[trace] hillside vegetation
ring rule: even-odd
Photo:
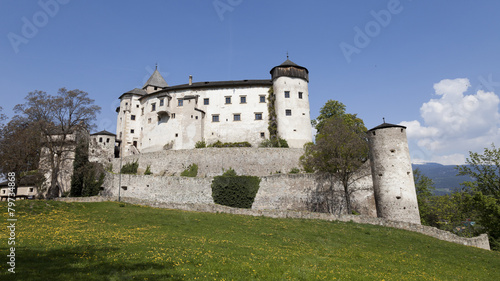
[[[90,203],[72,203],[27,200],[16,202],[16,274],[8,273],[5,254],[0,265],[0,279],[7,280],[229,280],[500,280],[500,253],[449,243],[419,234],[397,229],[351,223],[293,219],[278,219],[221,214],[188,212],[153,208],[114,202]],[[4,218],[0,247],[3,254],[7,252],[7,233]],[[1,202],[2,214],[6,219],[7,205]]]

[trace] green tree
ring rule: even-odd
[[[312,125],[313,125],[319,133],[322,129],[326,121],[333,117],[341,118],[351,129],[359,133],[363,133],[367,131],[367,129],[364,124],[363,120],[357,117],[357,114],[346,113],[346,106],[342,103],[338,101],[334,100],[328,100],[325,104],[320,110],[320,115],[315,119],[311,121]]]
[[[339,182],[343,189],[343,196],[347,212],[351,214],[352,210],[350,197],[354,191],[351,187],[357,180],[367,175],[367,172],[363,173],[361,167],[368,157],[368,143],[365,135],[365,131],[361,132],[357,126],[353,126],[342,116],[333,116],[322,121],[321,129],[316,136],[316,143],[310,143],[305,145],[305,153],[301,158],[301,162],[305,170],[314,170],[320,177],[328,179],[329,183],[327,190],[322,190],[320,196],[324,199],[317,202],[326,205],[326,211],[333,212],[333,204],[336,204],[335,185]]]
[[[492,249],[500,250],[500,149],[496,148],[493,143],[490,148],[485,148],[483,154],[470,152],[465,165],[459,166],[457,168],[459,172],[458,175],[467,175],[474,179],[474,181],[465,182],[464,185],[469,193],[470,205],[477,211],[480,224],[485,228],[485,231],[489,236]]]
[[[70,196],[75,197],[81,197],[94,196],[98,195],[104,180],[105,173],[102,164],[89,162],[89,157],[88,153],[89,147],[89,135],[85,132],[80,132],[77,136],[77,144],[75,150],[75,159],[73,163],[73,174],[71,180]]]
[[[421,221],[425,225],[430,225],[431,221],[433,220],[433,216],[431,212],[431,207],[433,196],[432,192],[435,190],[434,183],[431,179],[426,176],[417,168],[413,172],[416,191],[419,209]]]

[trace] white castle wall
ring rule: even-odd
[[[308,82],[300,78],[281,76],[273,81],[274,93],[276,97],[275,109],[278,122],[278,133],[281,138],[286,139],[290,147],[297,148],[302,148],[305,143],[312,142],[312,129],[311,125],[309,101]],[[291,115],[286,115],[287,110],[291,111]],[[289,96],[285,98],[285,92],[289,92]],[[302,93],[300,97],[298,93]]]

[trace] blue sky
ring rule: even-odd
[[[448,164],[462,164],[469,151],[480,151],[494,143],[500,143],[500,119],[498,111],[500,84],[500,16],[500,1],[412,1],[408,0],[360,1],[254,1],[249,0],[97,1],[58,0],[24,1],[4,0],[0,2],[0,78],[3,113],[12,117],[12,107],[22,102],[28,91],[41,90],[55,94],[60,87],[84,90],[103,108],[97,122],[99,130],[115,131],[117,98],[124,92],[143,85],[158,63],[158,68],[170,86],[187,83],[189,74],[196,81],[213,81],[270,78],[269,69],[285,61],[287,50],[292,61],[310,69],[309,92],[312,118],[317,117],[320,107],[331,98],[345,103],[348,112],[358,114],[369,128],[379,125],[384,116],[387,122],[407,125],[412,160],[416,162],[430,161]]]

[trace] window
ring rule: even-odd
[[[262,95],[260,97],[260,103],[265,103],[266,101],[266,96]]]
[[[204,105],[209,105],[209,98],[204,98]]]
[[[231,97],[225,97],[225,104],[231,104]]]
[[[137,103],[136,108],[139,108],[139,104],[138,105]]]
[[[255,120],[262,120],[262,113],[255,113]]]
[[[260,135],[261,138],[265,138],[265,132],[261,132]]]
[[[141,115],[144,115],[144,108],[141,108]]]
[[[212,122],[219,122],[219,115],[212,115]]]
[[[176,132],[175,137],[178,137],[178,133],[177,134]]]
[[[164,104],[164,99],[160,99],[160,106],[163,106]]]
[[[285,113],[287,117],[288,116],[291,116],[292,114],[292,113],[291,109],[286,109]]]
[[[171,118],[174,119],[175,119],[175,113],[171,113]]]
[[[289,91],[285,91],[284,94],[285,98],[290,98],[290,92]]]
[[[30,193],[34,192],[34,188],[32,187],[30,187],[29,190]]]
[[[156,111],[156,103],[152,103],[151,107],[151,111]]]
[[[131,120],[136,120],[136,116],[135,115],[131,115]]]
[[[157,89],[157,87],[154,87],[155,92]]]
[[[130,132],[131,133],[133,134],[135,132],[134,129],[131,129]]]
[[[178,99],[178,106],[183,106],[183,100],[182,99]]]
[[[148,123],[151,123],[151,118],[148,118]]]
[[[234,114],[233,117],[233,121],[241,121],[241,114]]]
[[[101,136],[99,139],[99,142],[101,142],[101,144],[103,140]]]
[[[110,139],[108,137],[106,140],[106,143],[109,143],[110,141]]]
[[[303,98],[303,92],[299,92],[298,94],[298,98],[301,99]]]
[[[240,103],[245,104],[246,102],[246,96],[240,96]]]

